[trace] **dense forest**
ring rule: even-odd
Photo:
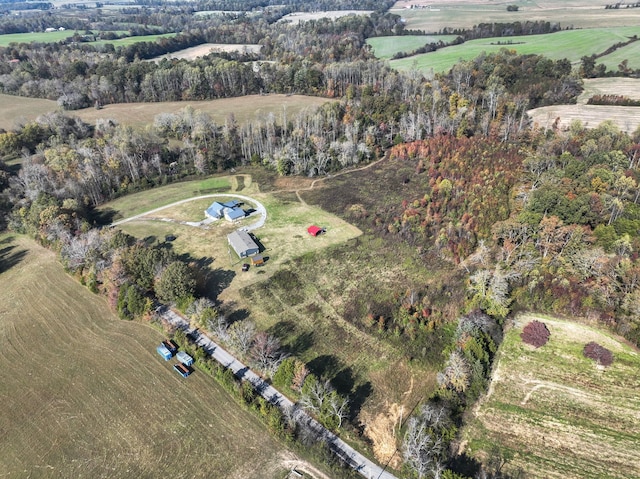
[[[402,449],[409,477],[438,477],[453,462],[448,449],[467,407],[481,394],[489,375],[504,319],[513,311],[529,309],[596,319],[635,343],[640,344],[640,132],[630,136],[608,123],[589,130],[576,121],[568,131],[533,129],[526,113],[531,107],[574,102],[583,87],[580,75],[567,60],[553,60],[537,55],[520,56],[508,50],[459,63],[448,73],[427,78],[417,71],[397,72],[373,58],[364,41],[371,36],[403,33],[399,17],[384,12],[391,2],[320,2],[316,8],[379,10],[369,15],[309,21],[296,26],[276,21],[290,11],[300,11],[303,2],[246,2],[212,0],[157,9],[153,0],[109,21],[111,25],[133,20],[141,24],[139,32],[182,32],[176,37],[115,48],[74,41],[51,44],[22,44],[0,49],[0,92],[52,99],[68,110],[109,103],[212,99],[253,94],[298,93],[334,99],[316,110],[238,124],[231,114],[223,125],[191,107],[174,114],[159,114],[147,129],[134,129],[105,118],[90,126],[70,114],[52,113],[0,134],[0,158],[22,158],[18,173],[0,161],[0,197],[4,226],[29,235],[59,252],[65,267],[93,291],[103,293],[121,317],[131,319],[151,314],[155,299],[176,305],[204,324],[218,315],[214,305],[198,298],[205,280],[195,263],[160,248],[152,248],[101,226],[94,208],[115,197],[170,182],[250,165],[285,175],[321,176],[380,159],[411,167],[404,183],[414,185],[402,202],[357,215],[356,220],[383,238],[415,247],[427,268],[435,256],[464,278],[456,310],[466,313],[459,317],[432,315],[429,305],[404,299],[395,313],[371,310],[358,326],[392,330],[414,347],[439,320],[453,325],[452,342],[438,378],[440,388],[419,409],[407,425]],[[204,42],[260,44],[261,52],[212,54],[195,60],[142,61]],[[458,34],[467,39],[499,31],[504,35],[554,31],[555,25],[533,23],[481,26]],[[293,361],[279,363],[263,356],[262,368],[277,381],[290,385],[303,367]],[[335,410],[306,398],[329,428],[339,429],[345,416],[339,395],[327,390]],[[45,17],[38,15],[0,19],[0,32],[21,31],[45,25]],[[199,19],[189,9],[265,11],[263,17],[238,14]],[[103,19],[63,19],[60,24],[79,31],[104,28]],[[240,334],[219,323],[217,332],[233,341]],[[320,391],[318,382],[306,390]]]

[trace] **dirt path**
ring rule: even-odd
[[[352,173],[370,168],[388,158],[386,156],[382,158],[366,165],[355,169],[345,170],[339,172],[333,175],[328,175],[324,177],[315,179],[311,182],[310,186],[288,191],[294,191],[298,199],[303,205],[308,206],[300,194],[301,191],[310,191],[315,187],[316,183],[340,176],[345,174]]]

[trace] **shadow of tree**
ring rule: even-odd
[[[320,355],[307,363],[307,367],[311,373],[312,373],[317,377],[324,380],[333,378],[337,374],[341,367],[340,361],[335,355]]]
[[[457,474],[460,474],[466,477],[475,477],[480,472],[482,464],[474,458],[469,456],[465,453],[455,456],[450,459],[447,467]]]
[[[118,219],[118,212],[111,208],[107,208],[99,210],[95,209],[88,212],[87,217],[89,222],[97,226],[105,226],[109,225]]]
[[[27,250],[22,250],[14,251],[18,247],[15,245],[10,245],[0,249],[0,274],[10,269],[18,264],[23,260],[27,253]],[[13,240],[13,237],[4,239],[0,244],[5,244]]]

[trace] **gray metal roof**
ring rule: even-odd
[[[246,251],[255,249],[259,251],[259,247],[247,232],[243,230],[236,230],[228,235],[228,241],[229,243],[239,256],[246,256]]]

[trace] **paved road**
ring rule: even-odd
[[[260,395],[284,411],[295,408],[294,418],[297,423],[305,426],[315,432],[318,437],[322,437],[332,449],[334,453],[354,469],[367,479],[397,479],[396,477],[358,452],[324,427],[272,386],[267,383],[250,369],[231,354],[208,337],[197,330],[192,329],[187,321],[181,316],[167,308],[162,308],[159,312],[167,321],[190,334],[201,347],[212,357],[224,366],[232,370],[235,375],[241,379],[250,382]]]
[[[260,215],[260,219],[256,222],[241,228],[247,231],[251,231],[262,227],[266,221],[267,215],[266,209],[261,203],[254,199],[246,196],[234,194],[209,194],[190,198],[172,203],[158,208],[114,222],[111,226],[116,226],[123,223],[139,219],[147,215],[159,212],[167,208],[192,201],[206,198],[223,197],[236,198],[256,205],[256,211],[251,215]]]

